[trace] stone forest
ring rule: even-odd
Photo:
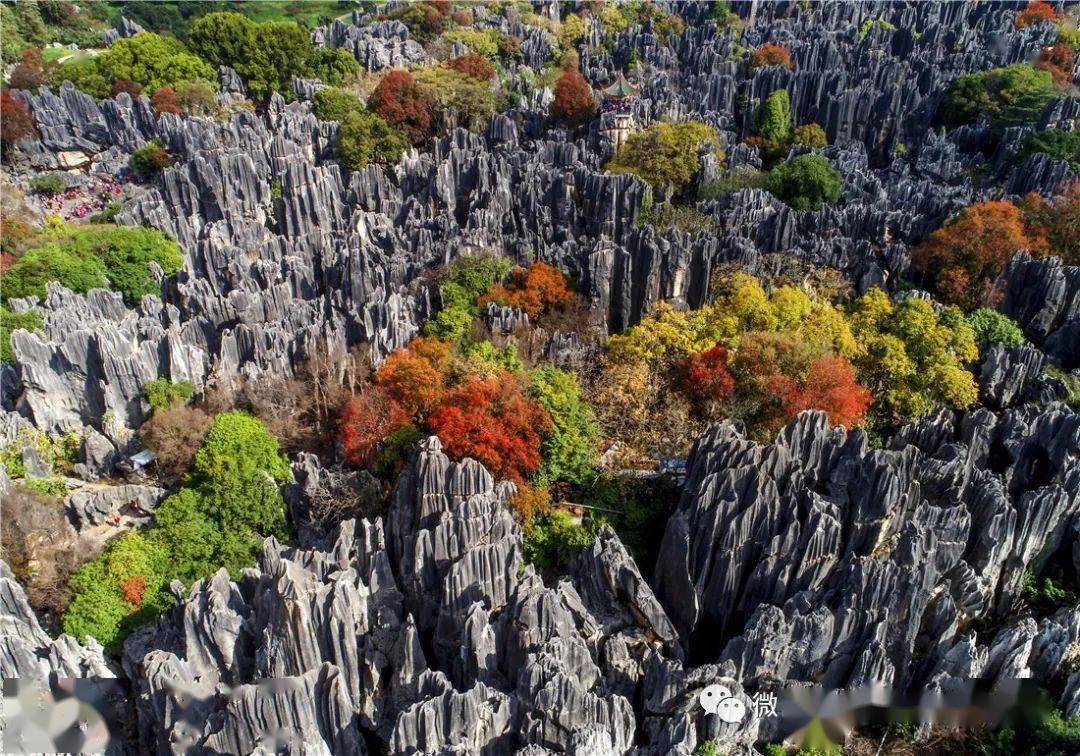
[[[4,676],[0,753],[609,756],[1080,755],[1080,2],[731,0],[0,0],[0,668]]]

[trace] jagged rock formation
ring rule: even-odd
[[[947,413],[906,428],[883,450],[869,449],[865,434],[830,427],[821,413],[803,413],[769,446],[747,441],[733,423],[722,424],[700,439],[690,457],[686,492],[668,527],[656,570],[657,594],[695,656],[731,663],[742,681],[817,680],[829,688],[875,682],[906,688],[947,687],[953,677],[1050,679],[1056,673],[1062,649],[1076,642],[1080,607],[1038,627],[1031,620],[1002,629],[983,646],[970,626],[974,620],[1005,615],[1019,593],[1024,569],[1036,570],[1059,550],[1071,555],[1080,511],[1080,415],[1059,404],[1008,410],[999,418],[983,408],[956,418]]]

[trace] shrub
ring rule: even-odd
[[[63,193],[68,187],[68,182],[66,177],[60,173],[52,173],[35,177],[30,180],[30,188],[33,193],[42,195],[51,196]]]
[[[393,128],[382,118],[373,113],[364,111],[348,113],[339,130],[337,146],[337,156],[343,167],[349,170],[357,170],[366,165],[374,163],[396,164],[408,146],[408,141],[404,134]]]
[[[582,398],[577,376],[549,365],[544,365],[530,372],[529,395],[546,410],[551,419],[551,431],[544,437],[541,447],[543,462],[538,477],[541,482],[552,483],[558,481],[583,482],[591,470],[597,454],[598,434],[595,417],[591,408]]]
[[[150,98],[151,105],[159,116],[164,113],[170,113],[176,115],[180,114],[181,110],[178,97],[175,90],[172,87],[164,86],[157,89]]]
[[[638,223],[648,225],[662,232],[672,229],[691,235],[695,235],[703,231],[716,231],[716,218],[702,212],[692,205],[673,205],[670,201],[642,210],[638,217]]]
[[[1033,249],[1032,241],[1025,232],[1022,214],[1017,206],[1008,201],[988,201],[970,206],[929,235],[912,253],[912,265],[927,279],[937,293],[948,303],[970,305],[992,301],[994,281],[1017,251]]]
[[[526,269],[516,268],[510,272],[507,284],[497,283],[478,300],[480,305],[492,302],[519,308],[531,317],[536,317],[552,308],[568,303],[572,295],[567,285],[565,275],[554,267],[542,262],[535,262]]]
[[[1018,324],[1007,316],[995,310],[988,308],[980,308],[967,315],[967,321],[973,331],[976,343],[981,345],[999,343],[1006,347],[1015,347],[1026,342],[1022,331]]]
[[[770,172],[767,183],[768,190],[796,210],[819,210],[824,203],[834,203],[839,199],[842,185],[842,176],[827,158],[819,155],[803,154],[786,163],[779,164]]]
[[[982,114],[989,116],[995,127],[1015,126],[1034,120],[1045,106],[1055,95],[1053,76],[1049,72],[1038,70],[1025,64],[1016,64],[979,73],[961,75],[951,84],[942,104],[942,120],[948,126],[956,126],[973,122]]]
[[[119,80],[113,83],[111,90],[111,94],[115,96],[125,92],[133,99],[137,98],[142,93],[142,86],[138,83],[127,80]]]
[[[1060,23],[1062,16],[1051,4],[1042,0],[1032,0],[1025,8],[1018,13],[1015,19],[1015,27],[1019,30],[1031,25],[1045,22]]]
[[[312,101],[314,114],[321,120],[343,122],[350,113],[364,111],[364,106],[358,96],[352,92],[334,87],[326,87],[316,92]]]
[[[446,371],[449,366],[451,351],[450,345],[433,339],[414,339],[407,349],[400,349],[391,354],[375,373],[375,383],[406,412],[407,416],[425,415],[432,411],[441,400],[446,389]]]
[[[570,514],[563,510],[557,510],[545,516],[535,518],[532,527],[526,534],[524,540],[524,555],[527,562],[543,569],[548,569],[571,564],[583,549],[591,545],[595,539],[595,535],[583,527],[574,523]]]
[[[195,457],[194,473],[207,481],[221,475],[236,475],[245,476],[266,473],[279,485],[284,484],[290,475],[288,463],[280,453],[277,440],[268,433],[261,422],[247,413],[235,411],[221,414],[215,417],[202,446]]]
[[[410,415],[381,387],[372,387],[364,390],[349,401],[342,413],[340,421],[339,436],[346,459],[352,464],[364,467],[372,465],[381,449],[382,441],[409,424]]]
[[[201,446],[211,423],[211,417],[200,408],[171,403],[157,410],[143,423],[138,432],[143,444],[155,454],[157,465],[168,473],[179,474],[188,471],[191,467],[196,453]]]
[[[755,50],[751,53],[748,66],[751,70],[759,67],[780,66],[794,71],[795,65],[789,49],[785,46],[772,43],[766,43]]]
[[[510,501],[510,505],[518,521],[527,533],[531,530],[536,519],[550,513],[551,497],[549,490],[545,487],[523,483],[518,485],[514,496]]]
[[[216,82],[216,71],[209,63],[188,51],[185,45],[175,38],[163,36],[150,32],[142,32],[132,37],[119,40],[95,58],[102,73],[110,80],[129,80],[138,83],[147,89],[155,91],[163,87],[174,87],[182,81],[200,79],[212,84]]]
[[[68,249],[56,243],[30,250],[19,258],[4,275],[0,296],[5,303],[8,299],[30,296],[45,297],[45,284],[50,281],[57,281],[67,288],[79,293],[85,293],[94,288],[106,288],[108,283],[105,268],[100,259]]]
[[[499,98],[490,85],[465,74],[443,67],[432,67],[418,70],[415,75],[415,79],[424,99],[430,103],[433,110],[440,114],[440,121],[445,129],[459,124],[475,130],[487,125],[499,104]]]
[[[429,2],[418,2],[404,5],[399,18],[408,28],[411,36],[422,42],[430,41],[439,35],[445,28],[447,14],[441,12],[436,4]]]
[[[791,106],[789,96],[785,89],[778,89],[771,93],[762,103],[757,111],[755,128],[758,134],[767,140],[779,144],[785,143],[791,138],[792,130],[792,121]]]
[[[15,330],[22,329],[34,332],[40,332],[44,330],[44,315],[40,311],[34,310],[23,313],[15,313],[4,307],[0,307],[0,362],[7,364],[14,364],[15,359],[10,340],[12,334]]]
[[[1023,198],[1022,207],[1028,238],[1036,249],[1046,246],[1052,253],[1057,255],[1068,265],[1080,265],[1080,199],[1080,180],[1074,179],[1059,187],[1049,202],[1034,192]]]
[[[560,47],[566,50],[572,49],[580,41],[585,38],[588,32],[588,27],[582,18],[576,14],[570,13],[562,22],[556,34],[557,41]]]
[[[828,144],[828,140],[824,129],[819,125],[815,123],[801,125],[795,128],[793,139],[794,144],[806,146],[816,149],[825,148]]]
[[[144,387],[144,395],[147,401],[154,410],[162,410],[174,405],[186,404],[194,394],[194,386],[190,381],[182,380],[174,383],[168,379],[160,378],[148,382]]]
[[[597,113],[597,104],[596,99],[589,84],[578,70],[574,69],[565,71],[560,77],[555,88],[555,96],[551,108],[551,113],[553,117],[571,126],[576,126],[592,118]]]
[[[856,382],[854,369],[848,361],[841,357],[834,356],[819,359],[811,363],[805,376],[792,377],[781,374],[774,375],[771,381],[770,391],[782,406],[786,421],[792,419],[800,412],[811,409],[823,410],[827,413],[830,423],[851,428],[861,424],[873,398],[868,390]]]
[[[27,47],[22,54],[22,62],[14,67],[8,77],[8,85],[16,89],[31,90],[38,88],[43,83],[44,77],[43,65],[40,50],[34,47]]]
[[[1072,46],[1061,42],[1051,46],[1043,48],[1040,52],[1035,63],[1035,68],[1051,73],[1055,86],[1061,89],[1067,88],[1072,82],[1072,72],[1077,50]]]
[[[180,106],[184,112],[190,115],[209,115],[216,111],[217,103],[213,88],[204,81],[199,80],[185,81],[179,83],[176,88],[177,97]]]
[[[350,77],[358,73],[360,69],[360,65],[354,56],[344,48],[320,47],[315,47],[308,62],[311,74],[325,84],[334,87],[340,86]]]
[[[431,124],[430,101],[409,72],[401,70],[394,70],[387,74],[378,84],[367,101],[370,110],[392,125],[402,129],[406,133],[413,144],[422,144],[431,134]]]
[[[1049,129],[1032,134],[1025,139],[1017,154],[1017,160],[1022,161],[1032,154],[1043,153],[1056,159],[1068,162],[1074,171],[1080,173],[1080,132]]]
[[[478,300],[495,283],[502,280],[512,268],[512,264],[507,258],[491,255],[472,255],[456,259],[450,265],[447,279],[440,287],[441,308],[436,317],[425,326],[426,336],[454,343],[462,343],[468,335],[473,320],[479,313]]]
[[[735,382],[728,368],[728,349],[720,343],[709,349],[689,356],[683,362],[683,389],[696,401],[703,404],[724,403],[733,394]]]
[[[428,425],[439,437],[448,453],[457,458],[471,457],[482,463],[497,479],[508,478],[520,483],[538,471],[541,461],[540,446],[542,437],[551,430],[551,418],[541,404],[526,399],[517,380],[508,375],[498,380],[474,379],[450,391],[436,411],[428,418]]]
[[[722,157],[717,133],[713,127],[696,120],[680,124],[660,123],[654,124],[644,131],[630,136],[606,168],[613,173],[630,173],[656,188],[664,189],[668,194],[687,185],[697,173],[700,167],[699,151],[706,145],[711,145],[718,158]]]
[[[5,90],[0,93],[0,140],[5,148],[12,146],[21,139],[33,138],[37,136],[37,132],[34,120],[26,106],[21,100],[14,97],[9,91]]]
[[[112,83],[116,79],[104,73],[97,58],[84,57],[66,61],[62,63],[46,75],[47,82],[52,86],[59,86],[65,81],[70,81],[80,90],[98,100],[108,97],[111,93]],[[125,80],[123,76],[118,80]]]
[[[710,201],[722,195],[745,189],[763,189],[767,186],[768,174],[749,165],[741,165],[731,170],[721,178],[704,184],[699,188],[698,201]]]
[[[129,164],[132,171],[137,177],[145,179],[154,176],[163,169],[174,164],[174,160],[159,141],[155,139],[134,151],[130,157]]]
[[[446,64],[448,68],[484,82],[493,80],[496,75],[496,70],[486,57],[477,53],[472,52],[450,59]]]

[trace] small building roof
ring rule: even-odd
[[[618,99],[626,98],[636,96],[640,94],[640,89],[629,82],[621,72],[614,83],[608,87],[602,90],[602,94],[607,97]]]

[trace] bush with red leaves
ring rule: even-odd
[[[409,414],[383,390],[377,387],[370,387],[350,399],[342,412],[339,423],[339,436],[346,459],[352,464],[363,467],[370,465],[383,440],[393,432],[409,423]]]
[[[456,458],[470,457],[482,463],[496,479],[508,478],[516,482],[523,482],[537,471],[541,463],[541,439],[552,428],[550,415],[541,405],[526,398],[518,381],[511,375],[505,374],[500,378],[487,380],[475,378],[450,392],[428,421],[429,428],[439,436],[445,450]]]
[[[20,139],[36,137],[37,133],[34,119],[23,102],[5,89],[0,95],[0,140],[6,146],[11,146]]]
[[[1047,2],[1040,0],[1033,0],[1015,17],[1015,28],[1022,29],[1031,25],[1048,21],[1055,23],[1060,22],[1062,18],[1060,14]]]
[[[446,387],[445,372],[449,365],[452,348],[448,343],[433,339],[413,339],[407,349],[400,349],[391,354],[375,373],[375,383],[381,389],[411,416],[425,415],[433,410],[444,394]]]
[[[490,302],[519,308],[531,317],[535,317],[544,313],[555,307],[568,304],[572,297],[572,293],[568,287],[565,275],[555,267],[542,262],[536,262],[525,269],[518,267],[511,271],[506,284],[498,283],[492,286],[477,302],[482,306]]]
[[[112,87],[112,95],[115,96],[121,93],[126,93],[134,99],[140,95],[142,91],[142,87],[139,83],[124,79],[115,82]]]
[[[431,103],[410,73],[403,70],[394,70],[387,74],[379,83],[368,99],[368,108],[391,124],[399,127],[406,132],[413,144],[422,144],[432,133]]]
[[[35,47],[27,47],[22,53],[22,62],[16,65],[9,76],[9,85],[15,89],[32,90],[38,88],[44,80],[44,65],[40,50]]]
[[[772,43],[766,43],[752,52],[749,63],[750,69],[771,66],[780,66],[794,71],[795,65],[789,49],[785,46]]]
[[[446,63],[447,67],[481,81],[489,81],[495,78],[496,74],[495,69],[485,57],[477,53],[467,53],[467,54],[453,58]]]
[[[180,114],[181,110],[177,94],[172,87],[164,86],[155,91],[150,99],[151,104],[157,114],[160,115],[164,113]]]
[[[1055,86],[1063,89],[1072,83],[1072,70],[1076,56],[1076,51],[1071,45],[1064,43],[1059,43],[1047,47],[1042,50],[1036,60],[1035,67],[1050,73],[1053,78]]]
[[[830,423],[851,428],[861,423],[873,399],[869,390],[856,381],[854,368],[845,358],[833,356],[813,361],[805,378],[794,379],[781,374],[773,375],[770,384],[770,392],[780,403],[788,421],[804,410],[821,410],[827,413]]]
[[[570,125],[578,125],[590,119],[597,111],[597,102],[592,90],[588,83],[577,69],[565,71],[556,83],[554,101],[551,107],[551,113],[553,117]]]
[[[692,355],[684,362],[683,388],[695,401],[705,404],[723,402],[731,396],[735,387],[735,381],[728,369],[728,361],[727,348],[719,344],[703,352]]]

